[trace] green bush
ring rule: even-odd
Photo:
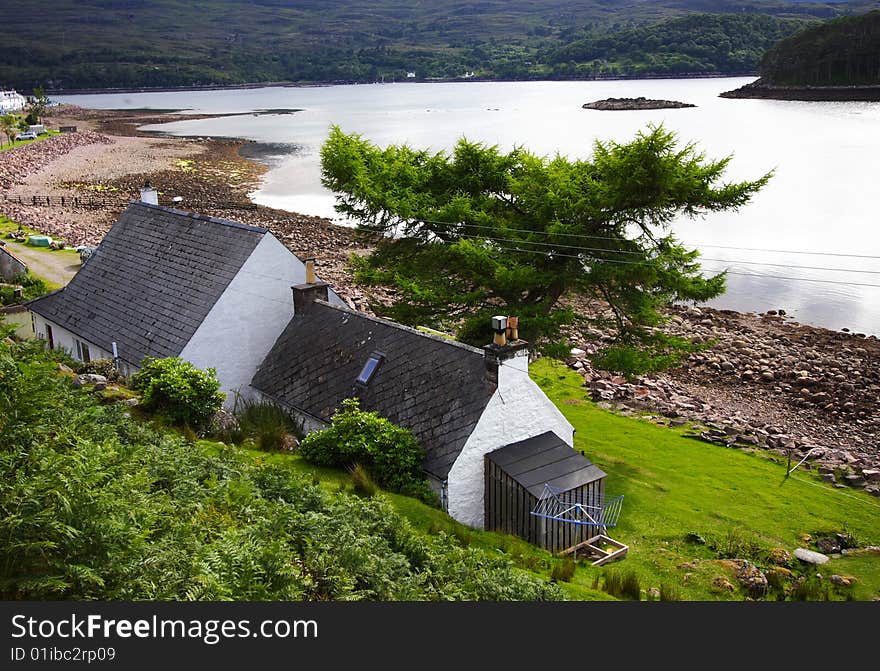
[[[42,296],[49,292],[48,285],[41,279],[26,273],[14,278],[11,282],[0,287],[0,306],[6,306],[17,305],[29,300]],[[14,285],[18,285],[22,287],[22,297],[16,297]]]
[[[141,405],[148,410],[154,410],[174,422],[200,428],[205,426],[212,416],[222,405],[226,395],[219,391],[220,384],[216,377],[215,369],[200,370],[189,362],[177,357],[158,359],[147,357],[138,372],[132,378],[132,387],[142,393]]]
[[[328,428],[308,435],[300,444],[300,451],[304,458],[317,465],[350,468],[358,463],[365,468],[380,486],[409,495],[422,495],[428,491],[421,465],[425,454],[411,432],[395,425],[376,413],[360,410],[358,399],[346,399],[341,409],[335,413]]]

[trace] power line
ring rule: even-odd
[[[880,259],[879,255],[865,255],[846,253],[824,252],[738,247],[695,242],[692,245],[700,247],[763,252],[842,257],[876,259]],[[548,236],[570,237],[575,238],[619,241],[621,237],[541,231],[527,229],[509,228],[505,227],[503,230],[511,232],[525,233]],[[480,229],[498,231],[498,227],[457,222],[443,222],[425,219],[421,219],[424,223]]]
[[[603,248],[587,247],[549,243],[536,241],[514,240],[516,239],[487,237],[481,235],[459,234],[459,237],[467,239],[486,240],[516,244],[525,244],[571,250],[598,252],[604,252],[637,256],[643,256],[640,252],[625,250],[616,250]],[[880,270],[863,270],[847,268],[834,268],[815,266],[806,266],[768,262],[722,259],[699,257],[703,261],[707,261],[748,265],[769,266],[810,270],[817,270],[833,272],[848,272],[880,275]],[[607,259],[599,259],[604,261]]]
[[[786,276],[771,274],[745,273],[732,270],[725,270],[727,274],[755,277],[762,277],[787,280],[814,282],[850,286],[856,286],[880,288],[880,284],[849,282],[811,278]],[[496,248],[502,251],[529,253],[550,257],[551,253],[535,250],[531,250],[518,248],[498,247]],[[603,263],[622,265],[641,265],[641,262],[613,260],[598,260]],[[569,258],[582,260],[580,256],[560,253],[552,254],[553,257]]]

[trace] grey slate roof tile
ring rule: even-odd
[[[254,376],[252,386],[279,402],[328,422],[345,398],[359,396],[362,409],[374,411],[413,432],[426,451],[425,469],[440,478],[445,478],[496,389],[486,378],[483,352],[472,347],[426,334],[404,326],[317,300],[304,312],[294,316]],[[375,351],[383,353],[385,357],[367,387],[359,387],[355,381],[369,355]]]
[[[533,495],[540,498],[543,493],[544,485],[548,484],[560,491],[567,491],[604,478],[606,474],[579,452],[572,448],[553,432],[549,431],[542,434],[510,444],[492,452],[486,456]]]
[[[265,234],[266,230],[221,219],[135,202],[125,210],[88,261],[63,290],[30,302],[28,306],[33,311],[108,351],[113,341],[117,342],[120,358],[137,366],[144,356],[165,357],[179,354]]]

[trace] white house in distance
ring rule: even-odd
[[[145,356],[160,358],[178,356],[201,368],[215,367],[229,406],[234,402],[234,392],[246,390],[255,371],[289,321],[294,305],[290,286],[306,281],[306,265],[265,229],[159,206],[143,200],[156,200],[154,190],[148,189],[142,201],[131,203],[67,287],[28,303],[37,337],[45,339],[52,348],[63,348],[81,361],[115,357],[123,374],[134,374]],[[328,297],[332,304],[344,304],[333,292]]]
[[[501,319],[494,343],[480,349],[361,313],[327,300],[327,285],[319,283],[294,287],[296,312],[257,371],[251,386],[266,399],[285,407],[301,418],[307,431],[324,427],[345,398],[358,397],[362,408],[373,411],[412,431],[426,452],[423,467],[443,506],[454,519],[475,528],[496,528],[519,534],[546,547],[569,547],[587,536],[581,530],[531,516],[531,500],[525,495],[528,487],[541,492],[545,483],[564,493],[583,489],[592,504],[601,500],[603,473],[572,447],[574,428],[528,375],[528,344],[518,339],[515,327],[508,331]],[[497,471],[510,477],[503,493],[489,476]],[[490,469],[489,456],[506,451],[499,468]]]
[[[0,90],[0,115],[6,114],[12,112],[17,112],[24,109],[26,106],[27,102],[25,97],[14,90]]]

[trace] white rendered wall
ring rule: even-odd
[[[227,393],[226,406],[230,408],[234,405],[236,390],[246,397],[252,394],[249,384],[258,367],[293,316],[293,303],[291,285],[305,283],[305,265],[272,235],[267,233],[260,242],[179,355],[202,369],[215,368],[223,391]],[[329,302],[339,305],[346,305],[332,290],[329,294]]]
[[[455,520],[481,530],[484,526],[484,455],[511,443],[552,431],[572,447],[574,428],[538,386],[529,378],[527,370],[527,353],[524,351],[499,367],[499,385],[472,433],[448,475],[448,512]]]
[[[49,341],[48,340],[46,325],[51,325],[52,329],[53,341],[54,349],[63,349],[75,359],[79,360],[75,341],[78,340],[88,346],[91,360],[102,358],[113,358],[112,353],[106,351],[94,344],[76,335],[51,321],[46,319],[40,315],[33,313],[36,337]]]

